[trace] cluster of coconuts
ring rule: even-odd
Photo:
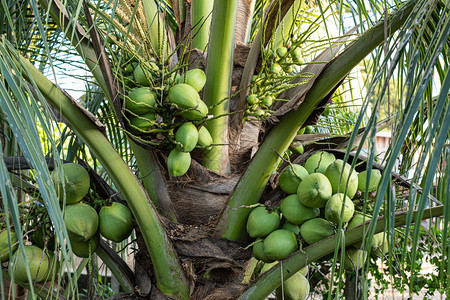
[[[288,195],[282,200],[279,207],[273,207],[259,206],[252,209],[247,220],[247,231],[250,237],[256,239],[253,245],[253,255],[257,259],[267,263],[285,259],[299,248],[299,243],[310,245],[318,242],[334,234],[338,224],[342,223],[345,228],[350,229],[370,220],[369,216],[356,211],[352,198],[359,202],[360,194],[376,192],[381,176],[380,170],[371,169],[370,182],[366,182],[368,170],[366,170],[358,174],[348,163],[336,158],[332,153],[321,151],[315,153],[308,158],[303,166],[298,164],[290,164],[281,172],[278,180],[280,188]],[[356,271],[363,266],[367,258],[368,254],[361,249],[361,243],[356,243],[346,249],[344,267],[348,272]],[[380,256],[387,251],[388,244],[384,233],[375,234],[370,245],[371,254]]]
[[[133,229],[132,218],[132,214],[128,207],[118,202],[114,202],[108,206],[103,206],[98,212],[87,202],[82,201],[89,191],[90,187],[90,178],[88,173],[85,168],[80,165],[73,163],[66,163],[61,166],[62,174],[59,169],[55,169],[52,173],[52,179],[54,183],[60,203],[65,205],[64,210],[64,220],[74,254],[80,257],[89,257],[96,249],[99,244],[100,239],[100,235],[107,239],[117,243],[129,237]]]
[[[148,79],[152,75],[150,71],[146,72],[139,63],[134,70],[134,77],[138,85],[131,90],[125,98],[125,118],[128,122],[128,131],[144,140],[153,136],[159,136],[159,141],[170,151],[167,164],[170,176],[183,176],[189,168],[191,163],[191,151],[195,148],[210,148],[213,142],[212,138],[207,128],[203,124],[208,114],[208,108],[199,95],[205,84],[206,80],[205,73],[200,68],[192,69],[181,75],[177,74],[166,89],[151,87],[152,82]],[[153,64],[153,71],[157,71],[157,66]]]
[[[61,169],[55,169],[51,175],[60,203],[63,208],[65,226],[69,235],[69,240],[73,253],[80,257],[88,258],[95,251],[99,244],[101,236],[115,242],[120,242],[129,237],[133,229],[131,212],[125,205],[115,202],[108,206],[103,206],[98,212],[88,203],[83,201],[90,188],[90,177],[85,168],[75,163],[62,164]],[[44,227],[40,227],[33,232],[30,240],[32,244],[27,244],[22,248],[18,246],[18,239],[15,231],[4,229],[0,234],[0,257],[2,263],[8,261],[9,273],[16,283],[27,285],[28,281],[26,262],[28,265],[32,282],[43,282],[51,280],[52,276],[59,269],[59,263],[55,251],[57,246],[53,235],[46,243]]]
[[[279,92],[275,87],[283,86],[284,80],[280,78],[286,77],[286,82],[291,79],[294,65],[302,63],[302,57],[300,48],[296,47],[295,48],[282,46],[276,49],[273,53],[270,53],[269,64],[267,64],[267,68],[263,69],[261,73],[252,77],[251,90],[247,98],[246,115],[260,119],[269,116],[272,112],[270,108],[273,104]]]

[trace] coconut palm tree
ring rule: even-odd
[[[24,259],[26,282],[16,280],[18,262],[2,273],[2,278],[19,284],[40,297],[79,298],[77,279],[84,267],[94,271],[96,254],[119,282],[123,297],[194,299],[264,299],[304,266],[316,262],[331,262],[329,293],[342,285],[344,247],[362,241],[362,250],[368,250],[375,234],[384,232],[389,247],[384,255],[392,272],[411,272],[411,279],[400,283],[414,293],[415,260],[421,253],[421,220],[433,218],[443,235],[429,234],[438,249],[440,291],[448,293],[448,273],[449,167],[449,70],[450,23],[448,2],[428,0],[352,2],[266,1],[181,1],[15,1],[2,1],[0,56],[0,106],[2,113],[2,158],[0,168],[3,228],[7,231],[4,249]],[[291,162],[304,162],[313,151],[326,149],[358,171],[380,169],[382,174],[374,200],[367,194],[358,201],[361,211],[371,214],[374,221],[347,231],[342,221],[335,225],[335,235],[297,251],[257,278],[257,262],[247,247],[253,242],[246,232],[247,217],[254,207],[264,204],[275,210],[285,196],[277,183],[278,174]],[[59,192],[52,183],[66,162],[76,162],[89,171],[90,190],[83,200],[97,210],[113,201],[128,205],[135,223],[133,239],[135,266],[132,270],[105,240],[77,265],[65,210],[58,198]],[[48,254],[42,255],[36,268],[24,251],[43,227],[42,247],[56,254],[60,264],[50,264],[47,279],[36,280]],[[178,129],[189,122],[210,135],[212,143],[198,143],[196,150],[185,152],[185,137],[177,137]],[[59,69],[85,82],[84,93],[78,100],[59,87]],[[131,93],[142,86],[151,93],[150,116],[145,117],[130,108],[140,100]],[[376,132],[389,127],[393,137],[384,158],[377,157]],[[360,283],[345,291],[347,298],[356,298],[357,287],[367,289],[367,267],[356,273]],[[188,70],[204,69],[205,81],[196,91],[189,83]],[[355,97],[355,77],[364,75],[364,93]],[[304,154],[295,153],[290,147],[295,140],[304,141]],[[303,127],[318,124],[314,133],[299,135]],[[49,248],[54,234],[56,251]],[[56,275],[69,272],[67,281]],[[88,298],[100,291],[89,289]],[[144,128],[132,119],[147,122]],[[350,73],[357,67],[365,72]],[[4,294],[12,292],[1,286]],[[38,283],[50,279],[51,284]]]

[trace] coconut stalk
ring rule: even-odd
[[[213,9],[214,0],[191,0],[191,22],[193,29],[192,33],[193,35],[191,43],[192,47],[204,51],[206,49],[209,39],[211,20],[211,13]]]
[[[157,209],[163,216],[176,223],[177,220],[174,207],[169,195],[166,183],[160,169],[159,165],[153,152],[145,149],[136,144],[130,138],[130,145],[139,167],[139,175],[145,188],[148,193],[150,198]]]
[[[330,63],[318,77],[314,84],[297,110],[293,110],[283,116],[279,124],[273,128],[258,150],[246,171],[239,181],[218,222],[217,229],[224,238],[231,240],[242,240],[246,234],[245,229],[246,221],[251,209],[245,207],[258,203],[270,176],[276,168],[282,156],[295,137],[300,128],[325,97],[346,75],[356,65],[375,48],[382,43],[385,37],[385,25],[382,21],[380,24],[368,30],[356,41]],[[403,8],[399,10],[388,20],[389,34],[395,33],[406,20],[414,7],[414,1],[410,1]]]
[[[220,174],[229,174],[230,170],[228,151],[228,123],[229,103],[228,99],[230,95],[231,80],[233,65],[233,59],[235,30],[237,10],[237,0],[214,1],[214,8],[212,16],[211,35],[208,52],[206,75],[207,80],[204,89],[203,99],[210,109],[210,113],[215,117],[206,123],[207,128],[211,134],[215,146],[210,150],[205,151],[203,158],[203,164],[208,168]]]
[[[89,147],[92,152],[99,160],[108,172],[117,188],[121,191],[131,210],[142,233],[154,268],[158,289],[162,292],[177,299],[189,299],[189,286],[174,249],[163,227],[155,208],[149,200],[146,191],[136,178],[122,158],[95,124],[82,110],[77,107],[71,99],[55,86],[28,61],[20,56],[20,63],[16,62],[19,67],[25,68],[24,75],[31,82],[36,83],[37,87],[50,104],[60,111],[67,121],[71,124],[74,131]]]
[[[273,267],[259,278],[254,284],[249,287],[239,296],[238,300],[250,300],[265,299],[277,288],[281,285],[281,271],[285,280],[303,268],[309,263],[313,262],[335,251],[336,242],[340,247],[341,243],[337,243],[338,239],[338,235],[334,235],[308,247],[303,249],[304,253],[298,251],[294,254]],[[371,221],[364,223],[345,232],[345,245],[347,246],[362,240],[368,227],[368,225]],[[423,215],[417,210],[413,214],[414,218],[420,215],[422,220],[442,216],[446,207],[442,205],[424,210]],[[395,222],[394,227],[404,226],[407,222],[408,212],[397,212],[395,218]],[[375,227],[375,234],[384,231],[385,225],[382,218],[379,218]]]

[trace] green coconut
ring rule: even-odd
[[[285,168],[282,172],[279,177],[279,184],[281,189],[285,192],[289,194],[296,194],[299,185],[301,181],[309,175],[308,171],[302,166],[297,164],[291,164]]]
[[[370,173],[370,180],[368,186],[367,185],[367,175],[368,171],[366,170],[358,174],[358,190],[359,190],[363,193],[367,191],[368,192],[376,192],[379,183],[381,179],[381,172],[377,169],[372,169]]]
[[[77,256],[83,258],[88,258],[94,253],[98,246],[100,242],[100,234],[97,232],[93,237],[86,241],[80,242],[81,241],[76,241],[71,239],[70,241],[73,253]]]
[[[340,222],[345,223],[349,222],[352,218],[354,213],[354,205],[350,198],[346,196],[342,193],[337,193],[332,196],[327,202],[325,206],[325,218],[331,222],[336,223],[334,224],[339,224]],[[342,208],[344,208],[343,214],[341,219]]]
[[[139,65],[136,66],[133,72],[134,77],[135,81],[141,85],[146,86],[150,86],[150,82],[149,79],[151,78],[151,74],[150,71],[147,70],[146,67],[142,67],[140,63]]]
[[[206,76],[203,70],[196,68],[190,70],[183,75],[177,77],[176,83],[185,83],[189,85],[194,88],[197,92],[200,92],[204,86],[206,82]]]
[[[360,225],[372,219],[370,216],[364,215],[360,213],[355,213],[353,217],[350,221],[347,226],[347,230],[351,229]],[[377,247],[380,243],[382,241],[382,237],[383,233],[375,234],[372,239],[370,248]],[[354,243],[351,245],[357,249],[361,249],[362,241]],[[369,225],[366,225],[366,229],[367,229]],[[381,236],[381,241],[380,239]]]
[[[9,273],[13,279],[15,283],[23,285],[28,285],[27,266],[30,272],[32,282],[43,282],[48,276],[49,271],[50,267],[50,260],[47,254],[41,249],[35,246],[31,245],[25,245],[23,249],[19,248],[13,255],[10,260],[8,268],[9,268]],[[24,259],[23,254],[25,254],[26,260],[26,264]]]
[[[322,218],[316,218],[309,220],[302,224],[300,228],[300,232],[303,239],[309,244],[313,244],[334,234],[335,232],[335,228],[333,224],[327,220]]]
[[[344,193],[346,189],[347,183],[348,183],[347,195],[349,198],[353,198],[358,188],[358,176],[355,170],[352,170],[350,164],[346,163],[342,160],[338,159],[327,167],[325,174],[331,183],[332,189],[333,194],[340,193]],[[340,176],[342,171],[342,177]]]
[[[297,195],[290,195],[281,201],[280,209],[283,216],[287,220],[292,223],[299,225],[310,219],[315,218],[319,216],[320,212],[319,208],[313,208],[306,206],[300,202]]]
[[[309,294],[310,290],[310,286],[308,281],[306,277],[301,273],[297,272],[287,279],[283,281],[283,289],[281,286],[276,289],[276,295],[277,299],[292,300],[303,300],[307,298]]]
[[[279,227],[280,223],[280,217],[276,212],[267,210],[265,206],[258,206],[251,211],[248,217],[246,227],[249,236],[253,238],[264,237],[266,236]]]
[[[276,54],[280,57],[284,57],[287,53],[288,51],[286,47],[282,46],[280,48],[279,46],[276,50]]]
[[[323,151],[319,151],[311,155],[306,161],[304,166],[306,169],[310,174],[315,173],[320,173],[325,174],[325,172],[328,166],[336,160],[335,156],[332,154],[328,152]]]
[[[61,203],[74,204],[82,200],[86,195],[89,191],[90,185],[90,179],[89,174],[84,167],[78,164],[72,163],[66,163],[61,166],[61,168],[56,168],[51,174],[52,179],[57,193],[58,198]]]
[[[18,246],[18,242],[17,244],[18,239],[16,234],[15,232],[11,230],[3,229],[0,234],[0,258],[1,262],[5,262],[9,260],[10,258],[10,253],[14,253],[17,250]]]
[[[299,225],[288,222],[285,222],[282,226],[281,228],[284,229],[288,230],[292,232],[297,235],[300,235],[300,229]]]
[[[156,95],[151,88],[147,87],[138,87],[140,88],[135,88],[131,91],[126,99],[125,104],[125,108],[135,114],[140,115],[148,112],[154,109],[156,105]]]
[[[355,272],[363,267],[367,259],[367,252],[359,249],[350,248],[345,250],[345,252],[344,267],[346,271]]]
[[[199,135],[196,126],[191,122],[186,122],[180,126],[176,132],[175,137],[175,141],[176,141],[181,144],[177,144],[177,150],[185,152],[189,152],[193,150],[197,144]]]
[[[324,207],[329,198],[332,196],[332,187],[330,182],[326,176],[320,173],[314,173],[305,177],[300,183],[297,190],[297,195],[299,200],[303,205],[314,208],[320,208]]]
[[[71,240],[78,242],[84,242],[92,238],[98,229],[99,221],[98,215],[95,209],[89,205],[84,203],[79,203],[75,204],[66,206],[64,216],[64,221]]]
[[[381,243],[377,246],[371,248],[371,255],[373,255],[375,257],[383,257],[389,250],[389,242],[387,238],[387,235],[383,233],[381,233]]]
[[[272,263],[274,260],[269,259],[265,254],[264,251],[264,246],[263,239],[258,239],[252,247],[253,256],[258,260],[260,260],[266,263]]]
[[[264,240],[264,253],[269,259],[276,260],[282,260],[286,258],[298,249],[298,244],[295,233],[285,229],[277,229],[269,234]]]
[[[199,147],[206,148],[212,148],[210,147],[213,143],[213,140],[211,135],[207,128],[204,126],[202,126],[198,131],[198,139],[197,144]]]
[[[132,214],[128,207],[122,204],[117,202],[113,202],[112,205],[102,207],[99,212],[99,226],[100,234],[104,237],[112,241],[118,243],[129,237],[133,229],[132,218]]]
[[[168,160],[168,168],[170,176],[179,177],[179,176],[183,176],[188,170],[190,166],[191,162],[191,157],[190,153],[186,152],[179,151],[178,149],[174,149],[169,153]]]
[[[294,141],[289,147],[290,150],[295,154],[296,154],[300,155],[304,153],[304,148],[300,141]]]
[[[148,131],[151,127],[155,125],[156,115],[157,114],[153,111],[149,111],[149,112],[136,116],[132,116],[129,118],[129,122],[131,126],[130,131],[133,133],[138,134],[142,131]]]
[[[180,83],[175,85],[170,88],[168,94],[168,98],[169,102],[175,105],[182,110],[180,113],[182,117],[188,120],[200,120],[206,116],[208,112],[208,109],[206,105],[200,98],[199,94],[194,88],[187,84]]]

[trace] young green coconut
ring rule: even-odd
[[[30,273],[32,282],[42,282],[47,279],[51,263],[49,256],[41,249],[35,246],[31,245],[25,245],[23,249],[19,248],[12,256],[8,266],[10,276],[13,278],[14,282],[23,285],[28,285],[29,283],[27,273],[28,268]],[[25,263],[24,255],[25,255],[26,261]]]
[[[98,229],[99,221],[98,215],[94,208],[87,204],[83,203],[76,203],[78,204],[69,205],[65,207],[64,221],[71,240],[78,242],[83,242],[87,241],[92,238]]]
[[[86,195],[89,191],[90,185],[90,178],[88,173],[85,168],[78,164],[72,163],[66,163],[61,166],[61,168],[57,168],[51,173],[51,177],[53,181],[60,203],[72,204],[76,203],[82,200]]]
[[[132,218],[132,214],[130,210],[126,206],[122,204],[117,202],[113,202],[111,206],[104,206],[100,209],[99,216],[99,229],[102,236],[114,242],[118,243],[129,237],[133,229]]]
[[[258,206],[251,211],[248,218],[246,226],[247,231],[250,237],[255,238],[262,237],[266,236],[279,227],[280,223],[280,217],[277,212],[267,210],[265,206]]]

